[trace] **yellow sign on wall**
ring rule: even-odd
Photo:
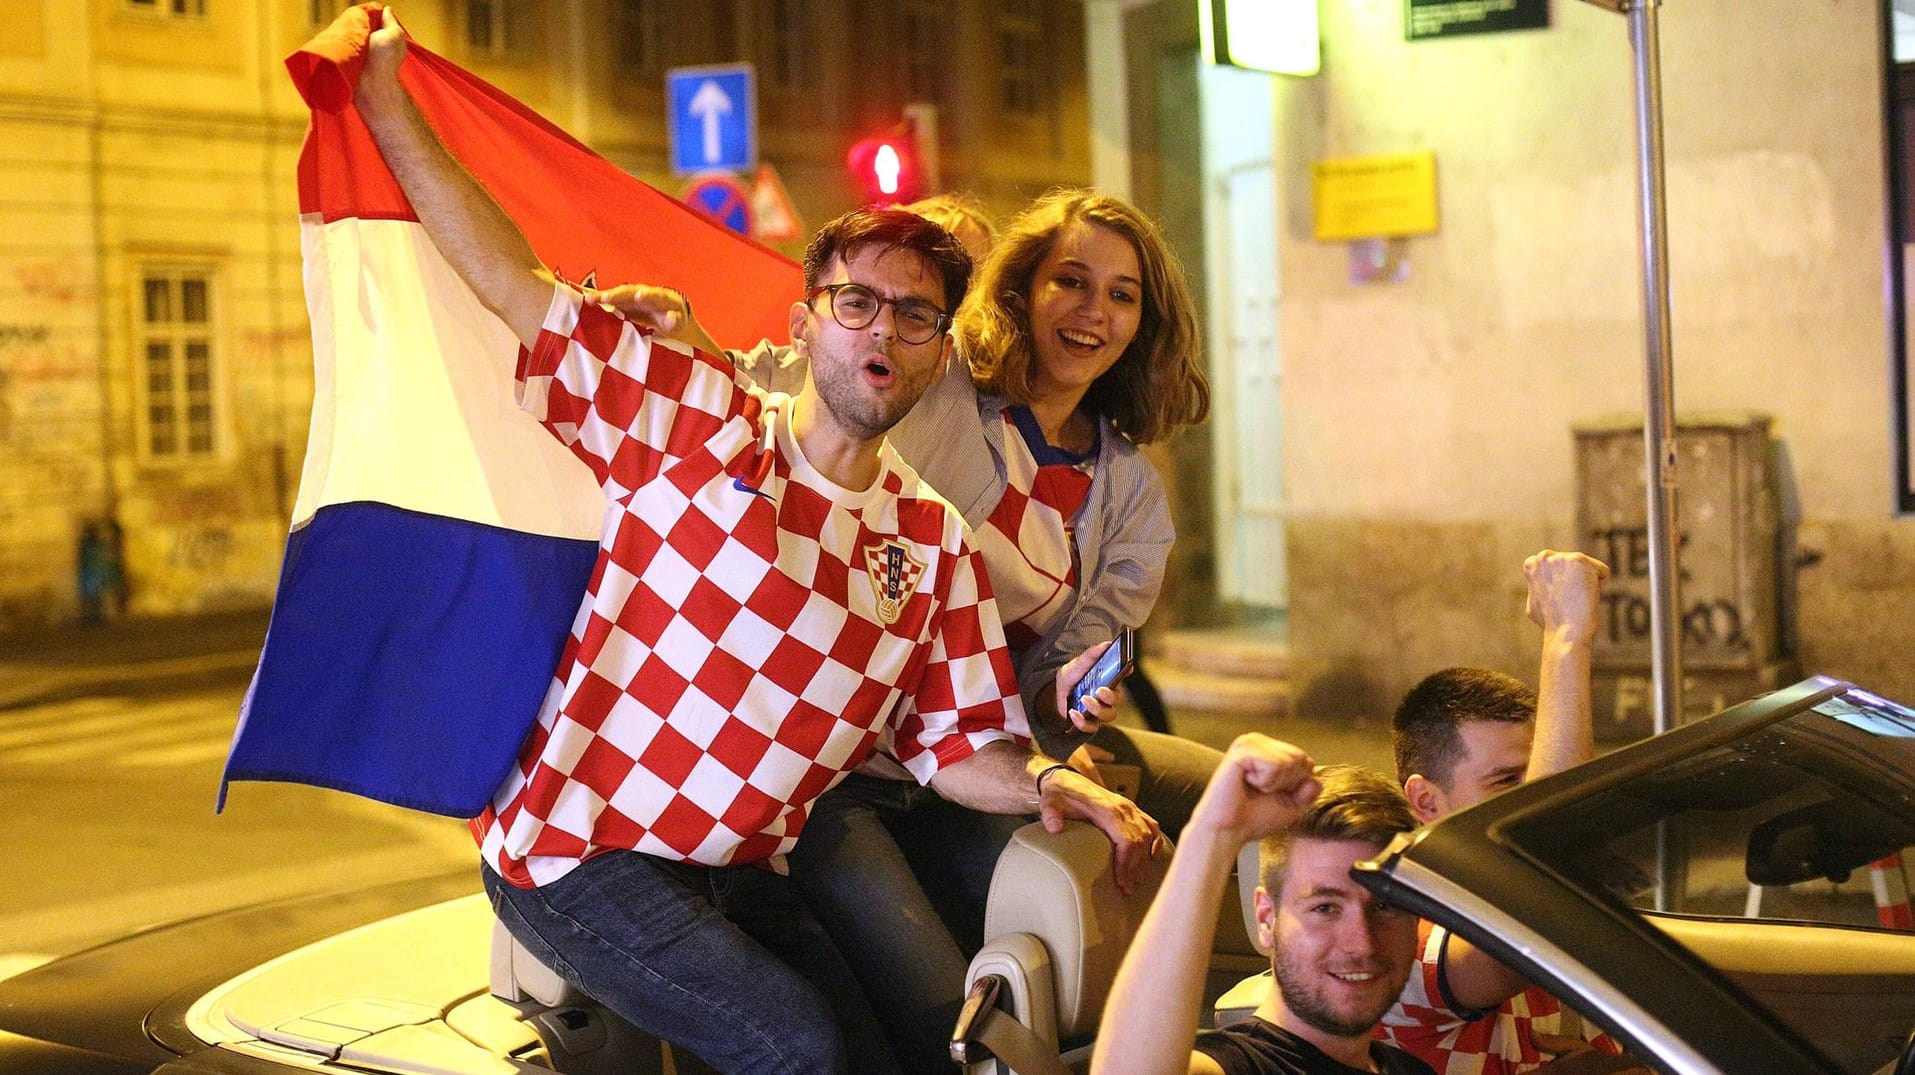
[[[1434,151],[1422,152],[1324,160],[1312,164],[1312,185],[1315,214],[1314,236],[1321,242],[1429,234],[1438,230]]]

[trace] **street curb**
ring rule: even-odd
[[[103,695],[172,693],[241,685],[249,682],[258,659],[257,653],[233,654],[234,662],[176,671],[135,670],[11,690],[0,688],[0,714]]]

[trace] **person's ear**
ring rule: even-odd
[[[1420,774],[1413,774],[1405,781],[1404,792],[1414,815],[1423,823],[1434,821],[1447,812],[1447,797],[1437,784]]]
[[[1276,908],[1273,899],[1264,887],[1260,885],[1255,889],[1253,903],[1254,917],[1257,923],[1257,938],[1259,947],[1267,951],[1275,951],[1275,924]]]
[[[807,342],[806,335],[811,308],[808,303],[794,302],[789,311],[789,331],[794,351],[804,352]]]

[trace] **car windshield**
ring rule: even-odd
[[[1797,696],[1781,719],[1739,719],[1739,734],[1658,764],[1637,767],[1599,788],[1520,812],[1498,825],[1497,838],[1594,899],[1634,911],[1734,982],[1749,997],[1849,1071],[1868,1071],[1895,1054],[1915,1012],[1915,942],[1904,863],[1915,862],[1915,710],[1828,680],[1834,690]]]
[[[1682,913],[1789,919],[1865,927],[1908,928],[1908,897],[1902,874],[1903,853],[1915,845],[1915,711],[1859,690],[1850,689],[1729,741],[1604,789],[1567,809],[1549,812],[1547,827],[1515,822],[1505,832],[1517,849],[1590,892],[1599,891],[1634,908]]]

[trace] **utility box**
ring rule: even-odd
[[[1678,420],[1676,509],[1680,651],[1685,680],[1683,721],[1702,716],[1797,679],[1793,662],[1781,649],[1779,622],[1779,511],[1768,416],[1739,412],[1688,416]],[[1603,739],[1637,738],[1653,731],[1652,653],[1646,470],[1641,416],[1579,424],[1575,429],[1578,523],[1582,551],[1608,563],[1612,573],[1604,591],[1594,655],[1595,731]]]

